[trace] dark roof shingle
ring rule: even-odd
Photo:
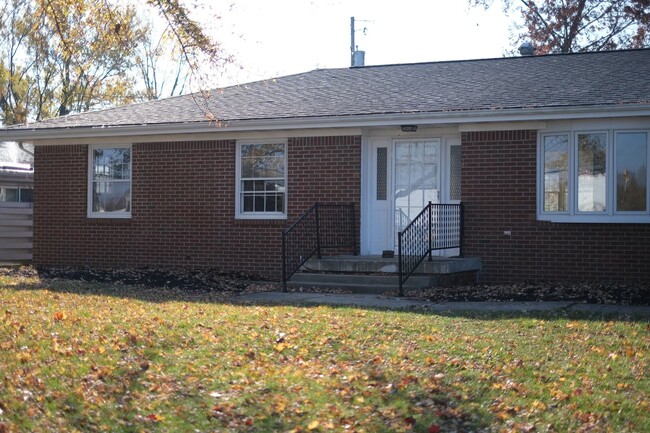
[[[590,53],[506,58],[314,70],[310,72],[229,87],[215,91],[206,99],[196,95],[187,95],[46,120],[29,125],[26,129],[170,124],[206,122],[204,104],[215,117],[225,121],[311,118],[408,113],[433,113],[556,107],[602,106],[608,105],[650,103],[650,49]]]

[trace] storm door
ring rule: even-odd
[[[397,233],[405,228],[423,209],[429,201],[436,203],[440,203],[440,157],[441,147],[439,138],[434,140],[424,140],[394,141],[394,177],[393,199],[394,207],[394,246],[397,245]]]

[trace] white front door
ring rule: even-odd
[[[370,196],[370,213],[368,218],[370,231],[369,244],[370,254],[380,254],[385,250],[393,250],[393,223],[392,219],[393,211],[391,188],[392,146],[391,139],[373,139],[370,146],[369,180],[371,187],[369,192]]]
[[[440,202],[441,156],[441,139],[433,139],[393,140],[381,138],[371,140],[370,147],[369,181],[372,186],[369,191],[371,195],[369,208],[370,214],[368,220],[370,237],[368,242],[369,254],[380,254],[385,250],[396,250],[397,242],[397,233],[402,230],[419,214],[429,201],[436,203]]]

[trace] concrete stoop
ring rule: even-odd
[[[379,256],[336,256],[308,260],[300,271],[293,275],[287,283],[288,287],[348,289],[356,293],[383,293],[397,290],[399,286],[398,265],[397,258],[383,258]],[[408,278],[404,285],[405,289],[422,289],[445,285],[464,284],[475,282],[481,266],[481,260],[477,258],[464,258],[434,257],[431,262],[424,260],[419,266],[415,273]]]

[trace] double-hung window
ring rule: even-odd
[[[629,223],[650,222],[650,178],[648,168],[650,164],[650,130],[596,130],[541,133],[539,142],[538,219],[559,222],[590,222]]]
[[[88,199],[88,216],[99,218],[130,218],[131,214],[131,145],[99,145],[89,147],[89,176]]]
[[[241,142],[237,144],[236,218],[279,219],[286,218],[286,190],[287,176],[286,141],[282,140],[264,141]]]

